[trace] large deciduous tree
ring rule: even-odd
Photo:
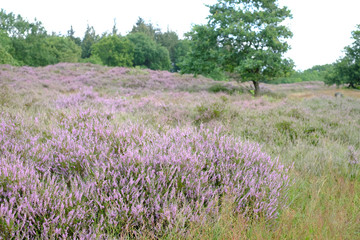
[[[344,84],[348,84],[350,88],[354,88],[358,85],[360,85],[360,25],[357,25],[357,29],[352,32],[352,39],[355,41],[349,46],[345,47],[344,52],[345,52],[345,56],[337,61],[334,65],[333,70],[327,77],[327,84],[335,84],[339,85]]]
[[[211,75],[211,71],[222,71],[236,74],[241,81],[253,81],[256,96],[259,92],[259,81],[272,79],[283,75],[294,67],[291,60],[285,59],[282,55],[290,48],[286,40],[292,37],[292,33],[286,26],[282,25],[283,21],[292,16],[287,7],[280,7],[276,0],[219,0],[216,4],[209,6],[210,10],[209,21],[207,25],[201,26],[195,26],[192,31],[188,35],[192,42],[192,48],[183,68],[184,72],[198,71],[196,73]],[[195,65],[191,64],[193,61]]]

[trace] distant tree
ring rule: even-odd
[[[77,62],[80,60],[81,54],[81,48],[73,41],[69,38],[57,36],[52,36],[47,38],[46,37],[46,41],[48,52],[49,50],[49,55],[52,55],[55,60],[56,63],[61,62]]]
[[[14,62],[14,60],[12,56],[9,52],[11,51],[12,47],[12,43],[10,38],[4,30],[0,30],[0,64],[13,64]]]
[[[354,40],[352,44],[344,48],[345,56],[339,59],[335,64],[334,62],[333,70],[327,77],[327,81],[325,81],[329,84],[337,84],[335,85],[347,84],[351,88],[356,88],[360,83],[360,25],[357,25],[356,29],[352,33],[352,39]]]
[[[174,49],[173,62],[172,70],[175,72],[177,72],[181,71],[181,67],[180,66],[182,61],[183,63],[185,56],[189,53],[190,49],[190,41],[186,39],[180,39],[176,45]]]
[[[75,30],[74,32],[72,25],[70,29],[70,30],[67,31],[67,37],[75,43],[76,45],[81,46],[81,39],[79,37],[75,37]]]
[[[118,31],[116,21],[116,19],[114,19],[114,24],[112,30],[112,35],[117,35],[118,33],[117,34]]]
[[[11,13],[7,14],[4,10],[0,10],[0,62],[18,65],[43,66],[60,62],[76,62],[80,59],[81,49],[75,42],[74,32],[72,26],[68,33],[68,37],[61,37],[54,34],[50,36],[48,34],[40,21],[29,22],[18,15]]]
[[[170,58],[172,67],[171,69],[172,71],[176,71],[175,67],[176,63],[176,48],[179,42],[179,38],[176,32],[168,30],[167,31],[167,32],[162,33],[160,32],[157,36],[156,42],[167,49],[169,53]]]
[[[52,57],[48,55],[48,52],[46,48],[45,40],[48,36],[46,31],[41,22],[36,20],[36,18],[34,22],[29,22],[21,17],[20,15],[16,15],[12,13],[7,13],[2,9],[0,12],[0,31],[5,32],[7,36],[11,38],[11,48],[7,49],[7,53],[9,53],[16,62],[22,65],[26,65],[35,66],[45,65],[52,61]]]
[[[127,38],[114,35],[110,35],[102,38],[99,42],[95,43],[92,47],[92,54],[97,57],[100,58],[103,64],[109,66],[124,66],[128,67],[133,65],[134,53],[134,46]]]
[[[13,48],[12,47],[12,43],[10,38],[5,31],[1,30],[0,31],[0,64],[7,64],[14,65],[18,65],[17,61],[12,57],[11,52]]]
[[[198,73],[210,75],[212,71],[219,72],[228,72],[237,74],[240,81],[252,81],[255,88],[255,94],[259,95],[259,82],[281,76],[293,68],[292,60],[284,59],[283,54],[290,48],[285,40],[293,36],[288,28],[281,24],[284,20],[291,17],[290,11],[285,7],[280,8],[276,0],[219,0],[216,4],[209,6],[210,10],[209,21],[207,25],[201,26],[195,26],[188,36],[191,40],[191,50],[185,63],[183,71],[188,72],[192,72],[195,68],[199,68]],[[192,61],[197,66],[191,66]]]
[[[290,72],[288,76],[282,77],[279,78],[271,81],[270,82],[274,84],[285,83],[305,82],[306,81],[320,81],[325,82],[327,75],[333,71],[333,65],[331,64],[326,64],[324,65],[316,65],[312,67],[309,69],[302,71],[294,71]]]
[[[14,65],[18,65],[17,62],[12,56],[4,47],[0,45],[0,64],[7,64]]]
[[[160,29],[155,27],[150,23],[146,23],[140,16],[137,21],[133,27],[130,33],[143,33],[156,42],[157,36],[160,32]]]
[[[95,32],[95,31],[94,27],[88,25],[84,35],[84,37],[81,43],[81,47],[82,51],[81,56],[83,58],[89,58],[91,55],[91,51],[93,43],[94,44],[100,40],[100,38]]]
[[[48,34],[47,33],[41,22],[36,20],[36,18],[34,22],[29,22],[21,17],[21,15],[16,15],[10,12],[11,13],[6,13],[6,11],[2,9],[0,11],[0,30],[5,31],[9,37],[14,38],[19,38],[24,39],[28,36],[30,35],[45,36]]]
[[[127,37],[134,45],[134,66],[141,66],[149,68],[155,70],[170,70],[170,61],[169,54],[168,50],[164,47],[158,44],[148,36],[145,34],[140,32],[138,33],[129,34]]]
[[[158,44],[156,44],[156,45],[153,62],[152,60],[150,63],[150,64],[149,68],[155,70],[164,70],[169,71],[171,67],[171,63],[169,54],[168,50],[164,47]]]

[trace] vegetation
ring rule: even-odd
[[[91,49],[92,57],[98,57],[101,61],[103,65],[110,66],[132,66],[134,57],[134,47],[132,43],[128,39],[124,37],[120,37],[116,35],[103,36],[99,41],[92,45]]]
[[[176,33],[172,31],[162,32],[151,24],[147,24],[143,19],[139,18],[128,36],[121,36],[117,34],[116,23],[114,25],[112,34],[103,33],[100,37],[92,26],[87,26],[83,39],[76,37],[72,25],[66,36],[54,35],[56,34],[49,35],[43,27],[41,22],[37,21],[31,23],[24,19],[19,15],[16,16],[12,13],[7,13],[2,9],[0,13],[0,64],[36,66],[44,66],[54,64],[61,62],[87,62],[111,66],[136,66],[148,68],[155,70],[160,70],[179,71],[179,63],[187,53],[188,49],[187,41],[179,39]]]
[[[358,239],[360,220],[360,147],[359,143],[360,121],[360,92],[348,89],[341,90],[345,97],[335,99],[334,94],[338,89],[312,82],[281,85],[260,84],[272,92],[258,98],[242,93],[248,87],[232,82],[238,91],[228,92],[232,85],[205,78],[137,68],[111,67],[88,64],[62,63],[44,67],[14,67],[7,65],[0,66],[1,81],[0,98],[0,237],[6,239],[33,238],[55,238],[116,239],[120,238],[167,239],[304,239]]]
[[[352,31],[352,39],[355,41],[349,46],[345,47],[344,52],[345,50],[345,56],[337,61],[334,65],[333,71],[329,75],[327,78],[327,82],[330,84],[342,85],[343,84],[348,84],[349,87],[354,88],[360,85],[360,25],[358,25],[356,30]]]
[[[333,64],[313,67],[304,71],[294,71],[292,61],[282,56],[290,48],[286,42],[293,34],[281,23],[292,16],[286,7],[279,8],[276,0],[220,0],[210,8],[209,24],[195,25],[184,41],[169,29],[165,32],[140,17],[127,36],[118,35],[115,20],[111,33],[97,34],[92,26],[88,26],[82,38],[76,37],[72,25],[66,36],[48,33],[39,21],[32,22],[0,9],[0,239],[360,239],[360,91],[353,89],[359,87],[360,71],[360,25],[352,32],[353,44],[345,48],[345,56]],[[339,89],[333,84],[351,87]]]
[[[168,50],[157,43],[144,33],[138,32],[140,33],[136,33],[130,34],[126,37],[134,44],[134,60],[133,62],[135,66],[140,66],[151,69],[155,70],[159,69],[160,70],[170,70],[170,59]]]
[[[82,39],[76,36],[72,25],[65,36],[53,34],[49,35],[39,21],[30,22],[18,15],[0,10],[0,64],[9,64],[15,66],[44,66],[61,62],[85,62],[109,66],[138,67],[156,70],[167,70],[171,72],[191,73],[196,76],[200,74],[216,80],[229,81],[252,81],[254,85],[254,94],[259,95],[259,82],[276,84],[315,81],[323,81],[330,85],[335,84],[339,86],[345,84],[352,88],[357,88],[359,84],[358,68],[359,42],[359,28],[352,32],[353,44],[345,48],[345,57],[339,59],[336,63],[313,67],[303,71],[294,71],[292,61],[281,56],[290,48],[285,40],[291,37],[292,33],[280,23],[291,17],[290,11],[285,7],[279,8],[276,0],[268,1],[233,1],[223,0],[210,7],[209,23],[205,25],[195,25],[187,35],[187,39],[180,39],[174,31],[168,29],[165,33],[152,24],[139,17],[129,34],[125,36],[118,35],[115,21],[111,34],[105,32],[100,36],[93,27],[88,25]]]
[[[207,25],[195,26],[188,36],[192,41],[191,50],[182,71],[185,72],[193,72],[210,76],[213,74],[218,75],[225,72],[235,73],[241,81],[252,81],[255,88],[255,95],[259,95],[259,82],[284,75],[293,68],[292,61],[283,58],[282,55],[290,48],[285,40],[292,36],[291,30],[280,24],[286,19],[291,17],[290,11],[285,7],[279,8],[276,0],[266,1],[241,1],[223,0],[210,7],[209,23]]]
[[[333,65],[331,64],[328,64],[324,65],[318,65],[314,66],[311,68],[304,71],[293,71],[289,76],[278,78],[272,81],[266,81],[264,82],[274,83],[272,84],[289,83],[305,82],[312,81],[320,81],[325,82],[327,81],[327,77],[331,72],[333,69]]]

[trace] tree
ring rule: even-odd
[[[11,40],[11,48],[6,50],[10,54],[15,61],[21,65],[37,66],[44,65],[54,62],[49,55],[46,48],[45,39],[48,36],[46,31],[41,22],[36,20],[36,18],[34,22],[29,22],[23,19],[20,15],[16,15],[12,13],[7,14],[4,10],[0,10],[0,30],[6,33],[6,34]]]
[[[127,37],[134,45],[134,66],[143,66],[155,70],[170,70],[170,61],[169,54],[168,50],[164,47],[158,44],[148,36],[145,34],[140,32],[138,33],[129,34]]]
[[[136,23],[133,27],[131,32],[129,33],[143,33],[156,42],[157,36],[160,32],[160,29],[159,29],[155,27],[150,23],[146,23],[141,17],[139,17]]]
[[[190,44],[189,40],[185,39],[180,39],[182,40],[179,40],[175,47],[174,51],[173,60],[173,69],[171,69],[175,72],[177,72],[181,71],[181,66],[180,68],[181,62],[183,62],[185,57],[188,53],[190,50]]]
[[[79,37],[75,37],[75,30],[74,32],[72,25],[70,29],[70,30],[67,31],[67,37],[75,43],[76,45],[81,46],[81,39]]]
[[[103,64],[110,66],[124,66],[128,67],[133,65],[134,52],[134,48],[132,43],[128,39],[124,37],[120,37],[116,35],[110,35],[104,37],[98,42],[93,45],[92,50],[92,54],[100,58]]]
[[[81,44],[82,53],[81,56],[83,58],[89,58],[91,55],[91,51],[92,45],[99,41],[100,37],[97,35],[96,35],[94,27],[91,27],[88,25],[84,35],[84,37]]]
[[[221,80],[224,78],[222,62],[224,58],[224,54],[221,54],[221,49],[217,42],[217,38],[215,30],[211,26],[207,25],[195,25],[190,33],[186,34],[189,39],[190,50],[182,62],[178,64],[180,67],[182,73],[192,73],[196,76],[199,74],[212,78],[216,80]]]
[[[255,88],[255,94],[259,95],[259,82],[262,81],[276,78],[284,74],[293,68],[292,60],[284,59],[283,54],[290,48],[285,39],[292,37],[291,31],[286,27],[281,24],[284,20],[291,17],[290,11],[285,7],[279,7],[276,0],[219,0],[216,4],[209,6],[210,10],[209,21],[207,25],[201,26],[195,26],[188,36],[192,41],[191,48],[184,71],[194,70],[189,64],[192,60],[196,62],[196,66],[200,68],[199,73],[211,74],[211,70],[235,73],[240,81],[252,81]]]
[[[4,64],[17,65],[17,63],[10,53],[13,49],[11,40],[9,36],[8,36],[6,32],[0,29],[0,64]]]
[[[22,18],[21,15],[14,16],[16,15],[12,13],[7,14],[5,10],[1,9],[0,14],[0,30],[5,31],[9,37],[14,38],[18,38],[25,39],[27,36],[32,35],[44,36],[47,35],[45,28],[43,27],[41,22],[35,19],[35,22],[31,23]]]
[[[349,88],[356,88],[356,86],[360,84],[360,25],[357,25],[356,30],[353,31],[352,34],[353,43],[349,46],[345,47],[344,52],[345,52],[345,56],[337,61],[334,65],[331,73],[327,75],[326,79],[327,84],[334,84],[338,85],[345,84],[349,84]]]
[[[55,63],[62,62],[77,62],[80,60],[81,54],[81,49],[74,41],[70,39],[65,37],[55,36],[51,36],[47,38],[46,37],[46,42],[47,46],[46,46],[49,52],[48,54],[53,56],[54,60],[55,58]]]
[[[291,72],[288,76],[278,78],[278,79],[272,81],[270,82],[274,84],[287,83],[291,83],[309,81],[320,81],[325,82],[326,80],[326,76],[331,72],[333,68],[333,64],[326,64],[324,65],[316,65],[304,71],[295,71]]]
[[[176,63],[176,48],[179,42],[179,39],[177,34],[173,31],[167,30],[167,32],[162,33],[160,32],[157,36],[156,42],[167,49],[168,50],[172,66],[172,71],[176,71],[175,67]]]
[[[114,19],[114,24],[112,30],[112,35],[117,35],[118,33],[117,34],[118,31],[117,26],[116,19]]]

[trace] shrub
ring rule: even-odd
[[[276,123],[275,126],[279,132],[283,134],[289,138],[292,142],[296,140],[298,136],[298,134],[297,132],[292,125],[292,122],[288,121],[283,121]]]
[[[21,120],[4,116],[0,118],[0,178],[2,184],[0,190],[0,221],[1,237],[24,238],[103,238],[119,237],[126,232],[133,234],[144,231],[152,231],[157,237],[175,226],[185,230],[189,223],[216,217],[220,211],[222,197],[228,195],[234,196],[234,210],[248,218],[263,217],[274,220],[285,203],[287,186],[289,182],[287,169],[261,150],[258,144],[245,143],[236,138],[222,134],[219,129],[212,131],[202,128],[172,129],[162,134],[138,125],[119,127],[112,125],[106,116],[86,111],[59,115],[52,131],[38,133],[20,132]]]
[[[195,120],[195,124],[198,124],[208,122],[212,120],[217,119],[221,117],[225,111],[225,104],[220,102],[214,102],[216,103],[208,104],[202,104],[197,106],[195,110],[196,110]]]

